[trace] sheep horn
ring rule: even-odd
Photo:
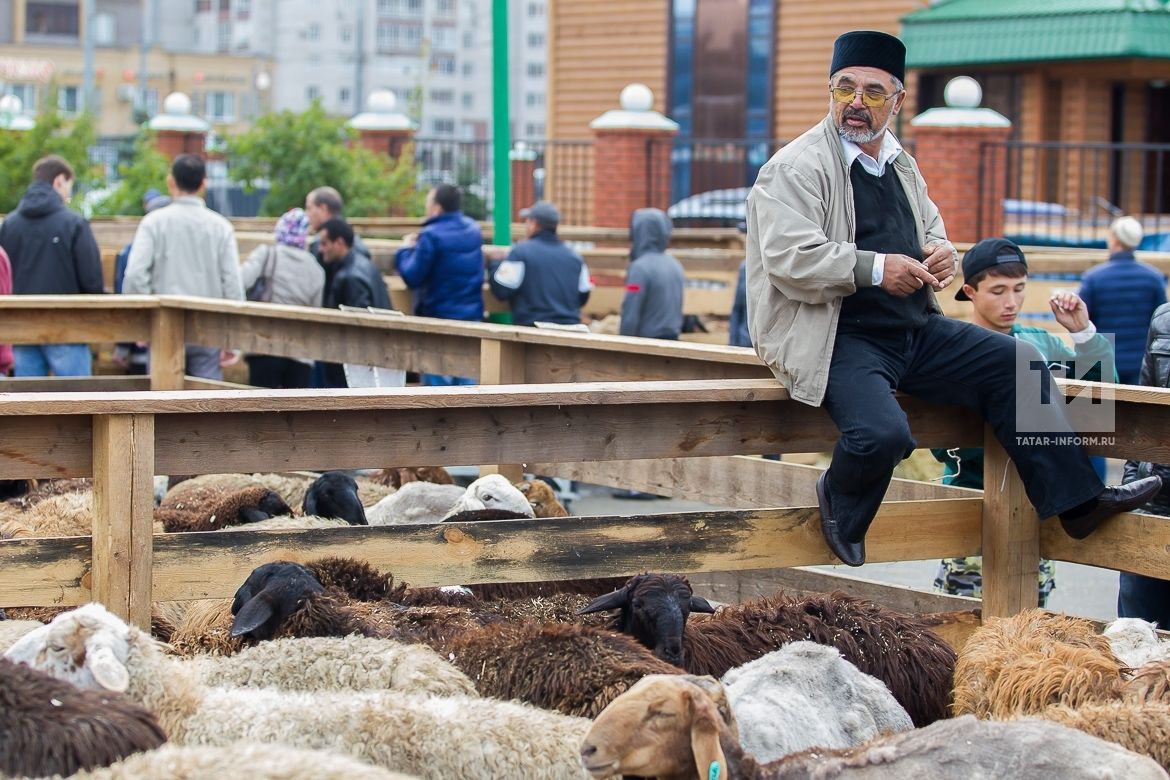
[[[575,615],[582,615],[615,609],[620,609],[628,605],[629,593],[629,586],[627,585],[616,591],[599,597],[576,611]]]

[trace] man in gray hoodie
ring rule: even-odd
[[[685,273],[680,261],[666,253],[672,228],[671,220],[663,211],[653,208],[644,208],[633,212],[630,225],[631,262],[627,273],[625,295],[622,304],[620,330],[621,335],[677,340],[682,330]]]

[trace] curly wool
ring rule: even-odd
[[[454,480],[448,471],[439,465],[432,467],[399,467],[385,468],[374,474],[369,478],[374,482],[397,489],[410,482],[427,482],[435,484],[453,484]]]
[[[515,486],[525,497],[532,507],[535,518],[560,517],[567,517],[568,513],[564,506],[557,500],[555,493],[549,484],[543,480],[537,479],[529,481],[515,482]]]
[[[1170,661],[1155,661],[1144,665],[1134,671],[1132,678],[1123,684],[1122,695],[1126,700],[1140,702],[1159,702],[1170,704]]]
[[[344,520],[336,518],[321,517],[310,515],[288,515],[284,516],[272,517],[266,519],[244,524],[228,526],[220,530],[232,532],[270,530],[302,530],[353,527]]]
[[[69,775],[80,770],[104,766],[136,752],[157,747],[166,741],[166,736],[149,711],[117,694],[79,689],[75,686],[0,657],[0,774],[15,776]]]
[[[232,620],[232,599],[211,599],[191,602],[174,627],[168,642],[173,651],[182,656],[201,654],[222,655],[233,655],[245,646],[243,641],[230,636]]]
[[[155,512],[155,519],[163,523],[164,531],[169,533],[213,531],[247,522],[240,515],[240,511],[246,507],[256,507],[271,491],[259,484],[231,491],[220,491],[211,486],[195,491],[188,491],[183,499],[177,499],[168,503],[167,498]]]
[[[28,530],[27,536],[37,538],[91,536],[93,532],[93,492],[87,487],[77,492],[67,492],[50,495],[31,504],[25,512],[18,516],[17,522]]]
[[[34,538],[34,532],[17,518],[0,520],[0,540],[24,538]]]
[[[1064,706],[1051,707],[1039,713],[1040,718],[1060,723],[1121,746],[1136,753],[1149,756],[1170,772],[1170,704],[1159,702],[1106,702],[1108,703],[1085,704],[1075,708]]]
[[[1108,625],[1101,634],[1107,639],[1114,654],[1126,667],[1137,668],[1151,662],[1170,658],[1170,643],[1162,642],[1155,629],[1155,624],[1138,618],[1119,618]]]

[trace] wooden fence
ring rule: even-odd
[[[825,412],[791,401],[749,350],[463,323],[177,298],[15,297],[0,301],[5,341],[22,342],[150,340],[153,352],[151,390],[76,391],[131,386],[123,377],[0,383],[4,444],[0,449],[0,478],[93,476],[95,500],[92,538],[0,541],[0,590],[7,605],[73,605],[94,599],[144,625],[152,601],[230,596],[252,568],[267,561],[354,553],[418,585],[624,575],[650,569],[696,572],[761,570],[834,562],[821,540],[812,488],[817,470],[742,455],[827,451],[839,435]],[[406,527],[152,535],[152,475],[493,463],[512,476],[521,469],[666,492],[738,509],[641,517],[585,518]],[[1170,522],[1125,514],[1085,541],[1070,540],[1055,522],[1040,524],[999,444],[987,441],[986,484],[1004,487],[987,493],[896,481],[866,541],[871,562],[984,554],[984,615],[1011,614],[1035,604],[1038,559],[1045,557],[1165,577],[1170,573]],[[183,390],[182,347],[186,342],[478,377],[483,386],[365,391]],[[1067,382],[1065,392],[1115,393],[1117,432],[1088,448],[1095,454],[1170,462],[1170,391]],[[920,447],[985,444],[983,424],[968,412],[903,399]],[[69,392],[42,392],[57,383]]]

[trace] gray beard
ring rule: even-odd
[[[843,126],[838,128],[841,138],[859,145],[866,144],[875,141],[885,133],[886,129],[884,126],[878,130],[856,129]]]

